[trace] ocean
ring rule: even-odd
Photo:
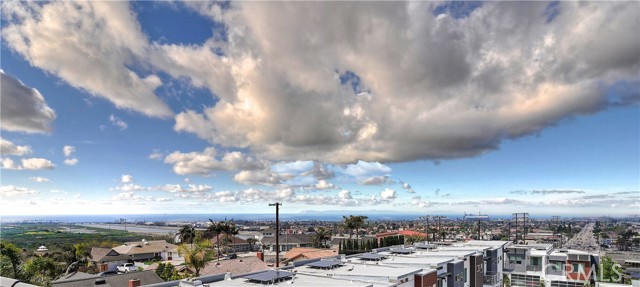
[[[129,222],[203,222],[211,219],[215,221],[227,219],[257,221],[268,221],[275,220],[275,214],[269,214],[124,214],[102,215],[4,215],[0,216],[0,222],[4,223],[27,222],[52,222],[75,223],[102,223],[115,222],[124,219]],[[342,216],[349,214],[327,213],[280,213],[280,220],[291,221],[308,221],[312,220],[325,221],[342,221]],[[413,220],[425,214],[397,213],[383,213],[379,214],[351,213],[355,215],[367,215],[370,220]]]

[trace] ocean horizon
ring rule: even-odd
[[[228,219],[252,221],[271,221],[275,220],[275,213],[240,213],[236,214],[97,214],[75,215],[0,215],[0,223],[38,222],[77,223],[101,223],[118,222],[123,219],[130,223],[143,222],[203,222],[211,219],[215,221]],[[420,213],[380,212],[346,212],[312,212],[290,213],[280,213],[280,220],[291,221],[341,221],[344,215],[367,215],[369,220],[415,220],[427,215]],[[455,220],[464,218],[464,214],[437,214]],[[510,219],[512,215],[493,215],[489,214],[489,219]],[[594,216],[567,215],[565,218],[593,218]],[[531,216],[531,218],[536,219],[548,218],[548,215]]]

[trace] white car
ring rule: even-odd
[[[126,273],[136,271],[137,269],[137,267],[132,263],[127,263],[117,266],[117,271],[122,273]]]

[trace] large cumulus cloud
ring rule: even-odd
[[[562,2],[557,6],[558,14],[553,19],[544,13],[548,3],[486,3],[464,19],[455,19],[449,15],[432,15],[433,3],[248,3],[242,2],[221,17],[229,26],[230,39],[228,55],[233,67],[237,93],[235,98],[224,98],[201,113],[186,111],[176,116],[176,130],[190,132],[217,144],[246,147],[268,158],[325,160],[342,163],[360,160],[381,161],[452,158],[473,156],[498,147],[501,141],[537,132],[568,117],[596,112],[608,106],[606,87],[626,82],[631,90],[638,88],[640,37],[637,32],[639,21],[638,2],[597,3]],[[358,84],[368,93],[357,93],[340,77],[350,72],[358,76]],[[632,96],[632,103],[638,103],[638,92],[628,91]]]
[[[226,37],[213,37],[200,45],[161,44],[149,41],[125,3],[59,2],[34,5],[14,2],[2,5],[8,24],[3,30],[3,36],[11,49],[23,55],[33,65],[55,74],[75,86],[112,101],[117,106],[153,116],[166,117],[173,114],[153,92],[162,83],[154,74],[161,71],[174,78],[187,79],[193,86],[207,88],[217,97],[215,103],[200,110],[182,110],[175,117],[175,131],[193,134],[216,145],[250,150],[260,158],[277,161],[310,160],[337,163],[409,161],[419,159],[438,159],[470,157],[498,148],[502,141],[538,132],[566,118],[600,111],[611,104],[610,87],[617,87],[616,104],[637,104],[639,99],[640,39],[637,28],[640,24],[640,4],[636,2],[559,2],[551,14],[545,2],[486,2],[465,17],[457,19],[449,14],[436,14],[436,2],[234,2],[227,8],[214,3],[198,2],[184,4],[226,26]],[[134,73],[127,67],[135,65],[147,73]],[[64,27],[65,37],[60,37],[55,27]],[[184,158],[170,163],[197,162]],[[75,55],[71,61],[64,55]]]

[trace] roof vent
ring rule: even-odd
[[[94,283],[96,284],[94,285],[102,285],[106,284],[106,280],[104,279],[96,279]]]

